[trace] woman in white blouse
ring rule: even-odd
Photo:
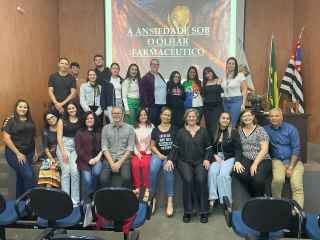
[[[126,122],[129,124],[134,125],[136,122],[137,114],[140,107],[140,103],[139,84],[141,79],[140,72],[138,65],[133,63],[129,66],[126,77],[122,84],[122,98],[126,116]]]
[[[245,80],[246,79],[242,72],[241,74],[238,69],[238,63],[235,57],[229,57],[226,62],[226,78],[222,82],[222,87],[224,91],[223,98],[224,111],[229,112],[231,116],[232,126],[236,126],[239,118],[240,112],[245,109],[245,104],[247,96],[247,84]]]
[[[109,121],[112,122],[112,118],[111,111],[114,106],[123,108],[122,95],[122,84],[123,80],[121,76],[119,75],[120,69],[120,65],[117,63],[112,63],[110,67],[111,69],[111,75],[109,81],[105,82],[102,86],[101,97],[101,101],[100,99],[102,109],[104,110],[104,114],[108,117],[107,123],[109,119]]]

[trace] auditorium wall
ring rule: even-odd
[[[89,67],[93,67],[93,56],[98,53],[104,55],[104,0],[59,0],[59,8],[60,44],[60,55],[68,57],[72,61],[76,61],[80,63],[80,73],[81,79],[77,84],[78,88],[81,83],[85,81],[87,71]]]
[[[0,101],[0,121],[1,123],[8,114],[12,112],[14,103],[18,99],[23,98],[30,102],[34,119],[38,127],[43,126],[42,115],[46,107],[47,99],[47,81],[49,73],[55,69],[56,64],[59,54],[58,9],[58,2],[50,0],[4,0],[0,2],[0,27],[1,31],[0,38],[0,66],[1,78]],[[20,6],[21,8],[20,13],[16,8]]]
[[[320,67],[320,50],[319,46],[320,40],[320,34],[319,30],[320,17],[319,13],[320,5],[320,1],[316,0],[306,0],[308,1],[295,0],[294,7],[294,23],[293,32],[296,39],[302,27],[306,27],[303,34],[303,46],[302,44],[303,58],[302,71],[304,83],[304,92],[306,112],[310,114],[309,121],[309,141],[313,143],[320,143],[320,84],[318,71]]]
[[[276,48],[276,58],[278,70],[278,75],[279,81],[283,77],[293,45],[296,41],[302,27],[305,26],[302,49],[303,55],[302,72],[304,83],[304,87],[305,107],[306,113],[310,114],[309,119],[309,126],[308,133],[310,142],[320,144],[320,113],[319,109],[320,99],[320,81],[317,80],[318,75],[317,70],[320,65],[320,50],[317,46],[320,41],[320,33],[317,29],[320,21],[320,17],[317,11],[320,7],[320,1],[316,0],[309,0],[305,1],[297,0],[293,1],[289,0],[271,0],[267,1],[259,0],[246,0],[245,21],[245,48],[255,84],[259,93],[265,93],[267,86],[267,76],[269,56],[270,40],[270,36],[274,33]]]
[[[47,99],[47,80],[49,73],[55,70],[57,55],[66,56],[75,61],[79,62],[81,66],[80,77],[84,80],[88,68],[93,66],[92,58],[95,53],[104,53],[104,0],[62,0],[56,1],[44,0],[31,0],[11,1],[0,1],[0,25],[2,32],[0,39],[1,48],[0,70],[2,70],[2,81],[0,117],[1,122],[7,113],[11,111],[12,105],[18,97],[27,98],[32,104],[36,121],[40,123],[41,114]],[[316,78],[320,59],[318,57],[320,51],[317,45],[320,39],[320,34],[317,30],[317,25],[320,21],[317,11],[320,7],[320,2],[316,0],[303,1],[299,0],[246,0],[245,21],[245,48],[258,93],[262,94],[266,91],[267,83],[267,68],[271,34],[273,33],[275,38],[278,72],[279,80],[283,76],[293,43],[296,39],[302,25],[306,27],[303,39],[303,70],[306,104],[306,111],[311,114],[309,123],[309,142],[320,143],[320,113],[317,106],[320,102],[320,83]],[[27,6],[24,14],[20,14],[15,10],[18,3]]]

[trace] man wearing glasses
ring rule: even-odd
[[[121,187],[131,188],[131,175],[130,164],[131,154],[134,150],[134,146],[135,136],[133,128],[129,125],[123,122],[123,112],[122,108],[118,107],[112,107],[112,114],[113,122],[103,127],[101,137],[101,148],[106,159],[103,164],[103,169],[100,176],[100,182],[103,187],[108,187],[112,186],[112,176],[116,175],[120,175],[121,179]]]

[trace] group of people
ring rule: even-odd
[[[281,109],[272,109],[269,114],[270,124],[263,127],[258,125],[253,111],[245,108],[246,98],[248,89],[245,74],[238,72],[237,59],[230,57],[226,63],[226,78],[219,78],[211,67],[204,68],[202,83],[199,79],[197,68],[192,65],[188,70],[186,80],[181,83],[181,73],[173,70],[167,83],[159,72],[159,59],[150,60],[150,71],[141,78],[138,65],[130,64],[125,79],[119,76],[120,68],[119,63],[112,63],[110,69],[105,67],[103,56],[97,54],[94,58],[95,69],[88,70],[86,83],[81,84],[77,102],[76,80],[80,66],[74,62],[70,64],[67,58],[59,58],[58,71],[49,77],[48,87],[50,102],[49,110],[44,114],[45,128],[43,134],[43,163],[39,173],[38,184],[60,188],[69,194],[75,205],[79,204],[80,199],[87,200],[92,192],[101,187],[112,186],[114,182],[113,176],[117,176],[121,186],[132,189],[143,201],[152,202],[152,213],[156,210],[156,196],[159,171],[163,171],[165,192],[167,200],[165,213],[169,218],[174,212],[173,198],[175,193],[174,180],[177,172],[182,177],[183,187],[184,223],[191,222],[196,201],[201,223],[208,223],[208,211],[226,195],[232,202],[231,182],[234,177],[238,179],[251,196],[262,196],[267,193],[267,185],[271,184],[272,196],[281,197],[282,188],[286,177],[290,178],[293,197],[302,207],[304,203],[303,182],[303,165],[300,160],[300,145],[298,132],[295,127],[283,121]],[[36,184],[32,164],[33,159],[38,159],[35,141],[36,132],[29,104],[24,100],[18,100],[15,105],[13,116],[8,118],[3,127],[3,140],[6,146],[5,155],[9,165],[16,171],[17,180],[16,191],[17,197]],[[207,128],[199,126],[203,114]]]

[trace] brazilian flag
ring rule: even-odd
[[[268,84],[268,97],[269,103],[271,108],[279,107],[279,93],[278,82],[276,64],[275,46],[274,43],[274,37],[272,36],[271,40],[270,59],[269,65]]]

